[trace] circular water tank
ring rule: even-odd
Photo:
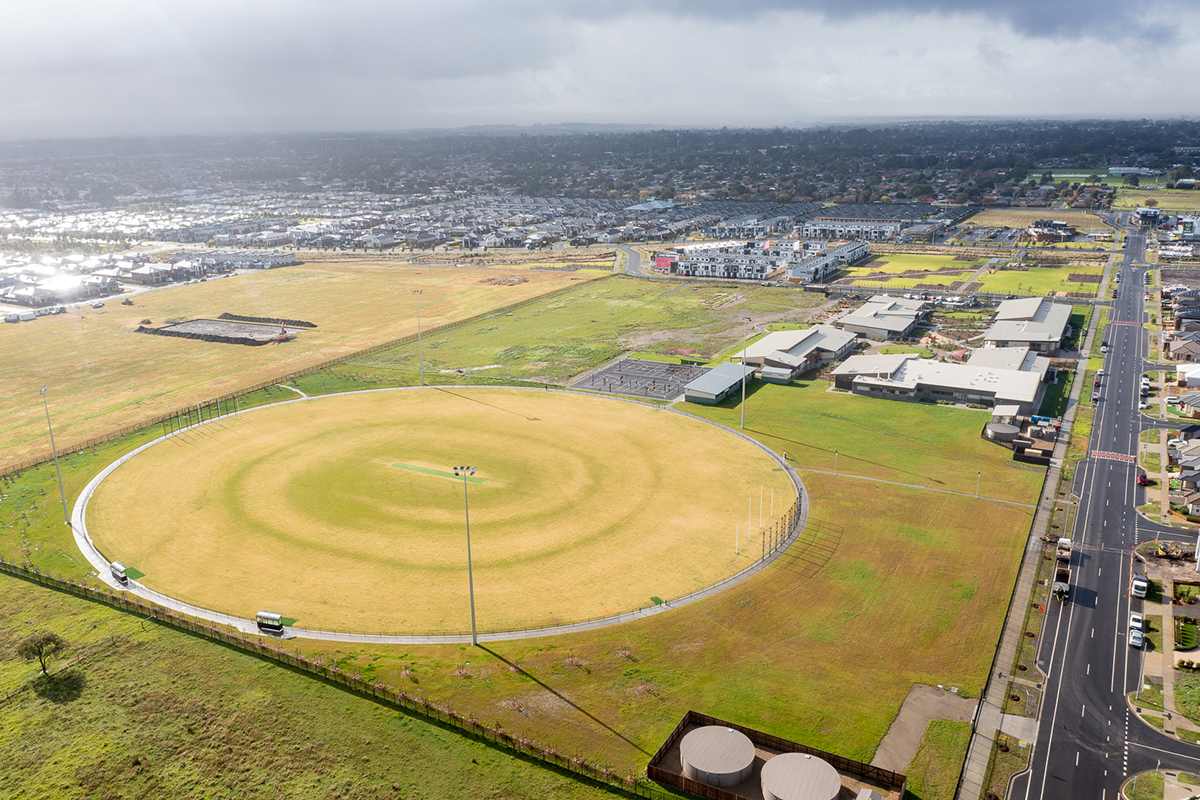
[[[836,800],[841,790],[841,782],[839,774],[828,762],[816,757],[800,753],[783,753],[768,760],[762,768],[761,783],[764,800]]]
[[[722,726],[705,726],[690,731],[682,739],[680,749],[682,770],[685,776],[712,786],[725,787],[737,785],[748,778],[752,771],[755,755],[754,745],[747,736],[735,730]]]
[[[1012,441],[1019,434],[1020,430],[1017,426],[1004,423],[993,422],[986,426],[986,434],[989,439],[997,441]]]

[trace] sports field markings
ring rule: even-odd
[[[400,463],[395,463],[391,466],[399,468],[426,474],[442,477],[451,478],[455,480],[463,479],[471,483],[482,483],[487,482],[485,478],[466,476],[457,476],[452,472],[438,470]]]

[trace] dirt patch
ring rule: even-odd
[[[481,280],[480,283],[491,285],[504,286],[514,286],[529,282],[527,278],[520,276],[500,276],[498,277],[492,277]]]
[[[1068,277],[1068,281],[1076,283],[1090,283],[1099,284],[1102,280],[1103,275],[1091,275],[1072,273]]]

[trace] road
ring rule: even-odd
[[[1118,798],[1119,787],[1129,775],[1158,767],[1200,772],[1200,747],[1185,744],[1140,722],[1124,698],[1140,686],[1144,651],[1127,646],[1129,612],[1142,610],[1143,601],[1127,595],[1133,545],[1162,533],[1179,539],[1179,531],[1142,520],[1134,509],[1145,502],[1145,490],[1135,485],[1137,444],[1142,430],[1163,425],[1139,413],[1140,374],[1153,367],[1142,358],[1148,351],[1148,331],[1143,326],[1144,232],[1132,228],[1120,268],[1122,280],[1105,338],[1109,346],[1090,443],[1091,455],[1077,472],[1074,490],[1082,499],[1073,530],[1072,589],[1066,603],[1052,600],[1046,616],[1038,658],[1045,675],[1039,731],[1028,770],[1015,778],[1009,798]]]

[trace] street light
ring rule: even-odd
[[[48,407],[48,402],[45,394],[48,387],[44,386],[39,393],[43,399],[49,433],[56,470],[64,514],[64,520],[66,524],[70,525],[70,518],[65,497],[59,462],[55,445]]]
[[[474,475],[477,466],[457,466],[452,468],[455,476],[463,477],[464,495],[464,505],[466,525],[469,589],[470,597],[472,645],[478,646],[476,624],[476,619],[473,588],[473,580],[469,525],[469,506],[467,490],[467,478]]]
[[[416,303],[418,334],[419,357],[421,380],[421,385],[425,386],[423,363],[423,354],[420,319],[420,310],[419,299],[424,290],[411,290],[411,293],[416,296]]]
[[[743,351],[741,359],[742,365],[742,388],[741,411],[741,429],[745,428],[745,415],[746,373],[746,353],[748,346],[748,325],[751,319],[749,316],[742,317],[744,324],[744,342]]]

